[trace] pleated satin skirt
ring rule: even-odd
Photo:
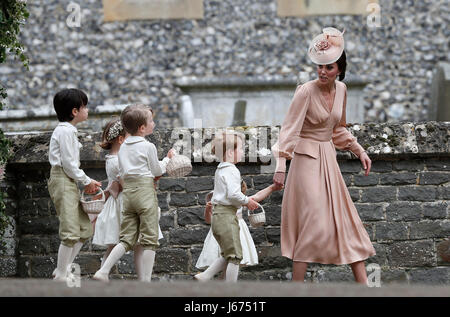
[[[364,260],[371,256],[375,255],[375,251],[351,198],[343,178],[336,159],[336,152],[332,142],[307,141],[310,145],[303,148],[314,148],[314,151],[302,151],[301,147],[295,153],[291,162],[285,186],[282,206],[281,229],[281,249],[282,255],[295,261],[328,264],[348,264]]]

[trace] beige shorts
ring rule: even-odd
[[[237,208],[233,206],[214,205],[213,210],[212,223],[211,225],[213,234],[221,249],[221,255],[229,262],[239,265],[242,259],[242,248],[240,240],[240,229],[237,217],[236,216]]]
[[[57,215],[59,219],[59,237],[62,244],[68,247],[73,247],[76,242],[84,242],[90,238],[93,234],[93,227],[87,214],[82,209],[80,201],[80,196],[78,187],[75,181],[67,176],[61,166],[52,166],[50,173],[50,178],[48,182],[48,188],[51,199],[55,207]]]
[[[138,178],[134,179],[128,178],[124,180],[123,195],[123,215],[120,233],[120,241],[124,246],[127,251],[132,250],[139,237],[139,244],[145,249],[150,249],[155,251],[159,245],[158,238],[158,202],[156,192],[154,188],[154,183],[153,178]]]

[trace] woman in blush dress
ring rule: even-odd
[[[337,79],[343,80],[345,76],[346,64],[343,33],[334,28],[325,28],[322,33],[312,40],[308,53],[309,57],[317,66],[318,79],[307,82],[296,89],[293,99],[281,128],[278,141],[272,149],[277,161],[277,165],[273,180],[275,185],[281,186],[285,183],[286,160],[292,160],[286,181],[282,204],[281,229],[281,254],[293,260],[293,280],[303,282],[308,263],[335,264],[350,264],[356,281],[367,285],[367,277],[364,260],[376,253],[354,205],[340,171],[337,161],[335,148],[352,151],[360,160],[367,176],[371,167],[371,161],[366,152],[346,128],[346,85]]]

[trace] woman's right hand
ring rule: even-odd
[[[273,181],[274,186],[275,184],[276,190],[280,190],[283,188],[285,180],[285,173],[283,172],[277,172],[274,174]]]

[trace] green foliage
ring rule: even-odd
[[[25,21],[29,16],[26,5],[26,1],[14,0],[1,0],[0,5],[0,64],[6,61],[8,54],[12,54],[16,60],[18,58],[23,65],[28,71],[28,59],[24,52],[24,47],[19,41],[20,27],[25,24]],[[7,162],[11,155],[11,145],[9,140],[4,135],[2,130],[0,128],[0,181],[1,181]],[[4,194],[0,191],[0,238],[2,238],[9,223],[8,218],[5,213]],[[6,90],[0,82],[0,110],[2,110],[4,106],[3,100],[8,96]],[[0,241],[0,246],[4,245],[4,241]]]
[[[20,33],[20,28],[25,22],[29,15],[26,7],[26,3],[18,0],[2,0],[0,4],[0,64],[6,62],[7,54],[10,53],[17,59],[18,58],[24,66],[24,67],[28,69],[28,59],[24,53],[24,47],[19,41],[18,37]],[[7,97],[6,89],[0,84],[0,111],[4,105],[2,100]]]

